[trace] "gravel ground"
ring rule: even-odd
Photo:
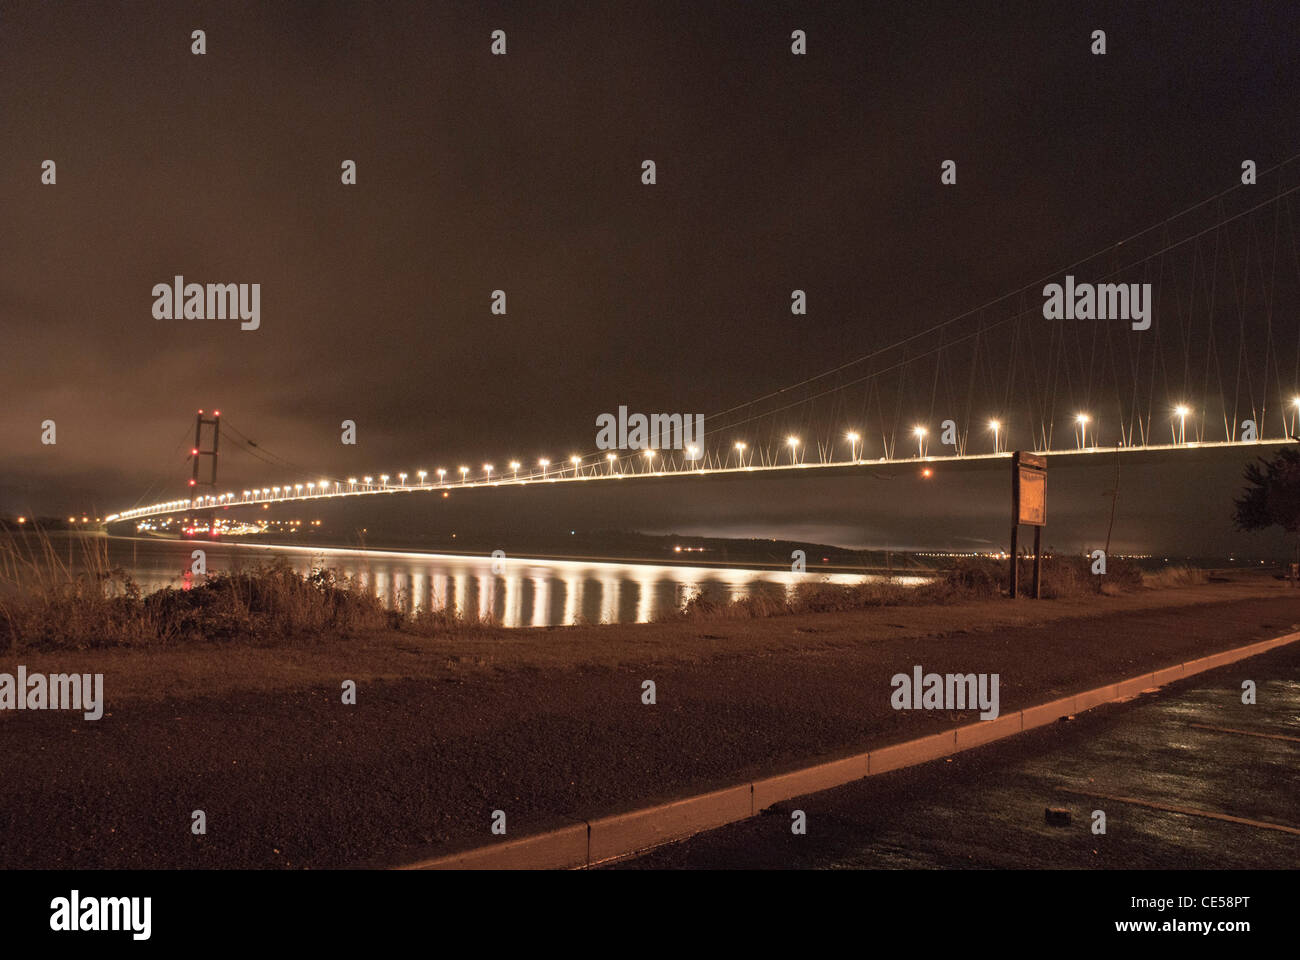
[[[920,663],[927,671],[999,672],[1002,708],[1005,712],[1078,689],[1289,631],[1300,622],[1300,596],[1270,588],[1266,595],[1207,604],[1214,589],[1201,588],[1164,607],[1123,602],[1055,607],[1070,614],[1040,626],[1007,626],[1006,611],[1030,620],[1036,605],[988,604],[946,609],[937,628],[916,629],[931,613],[907,607],[806,617],[613,629],[617,656],[555,657],[546,645],[580,648],[601,631],[518,631],[498,658],[415,642],[359,645],[347,676],[361,677],[355,707],[340,703],[340,651],[323,651],[315,670],[296,653],[289,676],[246,682],[234,677],[216,693],[113,695],[144,657],[102,653],[68,662],[60,669],[104,669],[109,703],[104,719],[91,723],[55,711],[1,714],[0,865],[6,868],[323,868],[401,864],[487,840],[492,810],[505,810],[510,835],[521,835],[586,817],[629,809],[972,722],[975,713],[891,710],[889,678]],[[209,677],[213,652],[197,651],[194,672]],[[207,834],[191,834],[191,812],[206,813]],[[642,704],[642,681],[656,682],[657,704]],[[231,653],[242,667],[275,651]],[[178,676],[174,689],[204,690],[194,677]],[[699,638],[686,657],[678,647],[684,637]],[[488,641],[450,645],[481,652]],[[423,672],[409,669],[411,660],[436,664]],[[1226,584],[1219,596],[1241,596]]]

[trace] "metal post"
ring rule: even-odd
[[[1010,542],[1009,597],[1015,599],[1018,595],[1018,560],[1017,556],[1018,544],[1018,525],[1012,525]]]
[[[1041,599],[1041,566],[1042,562],[1041,547],[1041,526],[1034,525],[1034,561],[1032,587],[1032,593],[1033,599]]]

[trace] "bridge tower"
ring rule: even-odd
[[[213,411],[212,417],[205,417],[204,410],[200,409],[197,414],[194,446],[191,451],[192,475],[189,484],[192,494],[196,496],[200,487],[215,487],[217,482],[217,472],[220,429],[220,410]],[[205,449],[203,444],[204,426],[210,427],[211,443],[210,448]],[[202,476],[205,457],[208,458],[206,476]]]

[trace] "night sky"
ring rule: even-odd
[[[595,416],[618,409],[714,413],[830,368],[1045,275],[1237,183],[1243,158],[1267,168],[1299,152],[1300,10],[1292,3],[669,3],[0,3],[0,512],[107,511],[183,493],[195,409],[214,407],[261,445],[323,477],[566,456],[593,449]],[[241,332],[237,320],[155,320],[151,288],[180,274],[189,282],[261,283],[261,329]],[[287,478],[233,450],[222,465],[222,489]],[[793,288],[808,291],[808,316],[790,315]],[[490,55],[491,30],[506,30],[508,55]],[[958,162],[957,186],[939,184],[942,160]],[[358,445],[339,444],[341,420],[357,422]],[[791,30],[807,31],[808,55],[791,55]],[[1089,53],[1091,30],[1107,31],[1107,55]],[[492,290],[507,291],[508,315],[489,313]],[[357,161],[357,185],[340,184],[341,161]],[[57,445],[40,444],[42,420],[57,421]],[[207,54],[190,53],[193,29],[206,30]],[[41,163],[57,162],[57,185],[41,185]],[[642,160],[657,162],[657,184],[641,184]]]

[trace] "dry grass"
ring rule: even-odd
[[[170,587],[147,595],[122,570],[109,567],[105,540],[79,539],[80,563],[68,561],[47,535],[37,530],[32,536],[0,538],[0,650],[170,646],[203,642],[287,645],[353,638],[377,631],[400,630],[426,636],[478,632],[493,626],[476,615],[464,617],[454,609],[402,611],[409,606],[399,597],[396,610],[387,609],[378,597],[357,580],[344,578],[327,568],[302,577],[283,557],[243,570],[197,578],[180,589]]]
[[[1170,587],[1193,586],[1204,584],[1208,582],[1208,575],[1205,570],[1184,566],[1170,566],[1154,572],[1142,573],[1142,583],[1146,588],[1161,589]]]

